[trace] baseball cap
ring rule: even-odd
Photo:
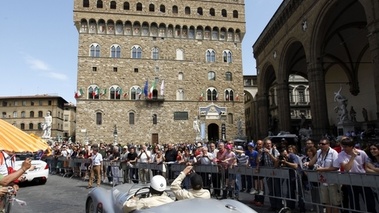
[[[254,143],[253,142],[249,142],[248,145],[249,146],[254,147]]]
[[[124,149],[128,149],[128,146],[123,146]]]

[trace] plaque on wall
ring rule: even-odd
[[[141,27],[137,26],[133,28],[133,35],[140,35],[140,28]]]
[[[232,32],[228,32],[227,36],[228,34],[227,38],[227,41],[233,41],[233,33]]]
[[[196,39],[202,39],[202,35],[203,37],[202,33],[203,34],[202,31],[203,30],[197,30],[196,35]]]
[[[159,36],[161,37],[165,37],[165,28],[159,28]]]
[[[123,28],[122,24],[117,24],[116,27],[116,34],[122,34],[123,32]]]
[[[95,23],[91,23],[90,25],[89,32],[92,33],[96,33],[96,24]]]
[[[104,24],[100,24],[99,27],[99,32],[97,33],[105,33],[105,25]]]
[[[210,39],[210,31],[205,31],[204,34],[204,39]]]
[[[132,33],[131,26],[125,26],[125,35],[132,35]]]
[[[148,27],[143,27],[142,30],[142,36],[149,36],[149,31]]]
[[[107,35],[108,34],[114,34],[114,26],[115,25],[112,24],[108,25]]]
[[[155,36],[155,38],[158,34],[158,30],[157,27],[151,27],[151,36]]]

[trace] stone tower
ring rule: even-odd
[[[146,143],[192,143],[196,140],[212,141],[224,138],[228,140],[233,139],[237,134],[237,122],[244,118],[242,57],[241,44],[245,31],[244,0],[208,0],[204,1],[182,0],[122,0],[74,0],[74,22],[79,34],[78,48],[77,93],[77,115],[76,124],[77,140],[83,142],[87,140],[97,143],[141,144]],[[200,134],[194,128],[195,123],[199,124]]]

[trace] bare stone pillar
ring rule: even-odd
[[[310,97],[311,101],[310,102],[312,118],[312,124],[313,128],[312,130],[312,134],[315,139],[320,139],[323,134],[328,133],[329,127],[328,115],[327,110],[327,102],[326,95],[334,95],[332,94],[326,94],[325,81],[325,76],[320,61],[315,63],[309,63],[307,68],[309,85]]]
[[[368,20],[368,27],[367,25],[368,31],[368,35],[367,35],[369,43],[369,50],[371,54],[371,60],[372,58],[373,67],[372,65],[374,78],[375,92],[376,104],[377,108],[376,110],[377,120],[379,120],[379,19],[375,19],[377,20]],[[376,4],[376,7],[379,7],[379,4]],[[378,17],[376,16],[371,16],[374,17]]]
[[[288,84],[286,83],[281,83],[277,85],[277,94],[278,106],[279,112],[278,110],[279,124],[279,130],[282,131],[290,131],[291,129],[291,125],[290,106],[289,99]]]
[[[268,97],[266,93],[262,94],[263,95],[258,94],[257,102],[258,108],[257,113],[258,111],[258,119],[259,123],[257,124],[258,126],[259,131],[258,136],[259,138],[257,139],[262,139],[268,135]]]

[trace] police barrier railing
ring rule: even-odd
[[[315,206],[319,209],[326,207],[337,209],[343,211],[349,211],[354,210],[354,212],[377,212],[379,202],[378,198],[379,186],[379,177],[377,174],[357,173],[326,172],[320,172],[311,170],[306,172],[308,180],[307,183],[311,187],[310,192],[311,190],[310,196],[304,201],[308,204]],[[320,195],[325,193],[326,189],[328,191],[332,190],[335,191],[334,199],[336,196],[338,199],[325,200],[324,197],[320,197]]]

